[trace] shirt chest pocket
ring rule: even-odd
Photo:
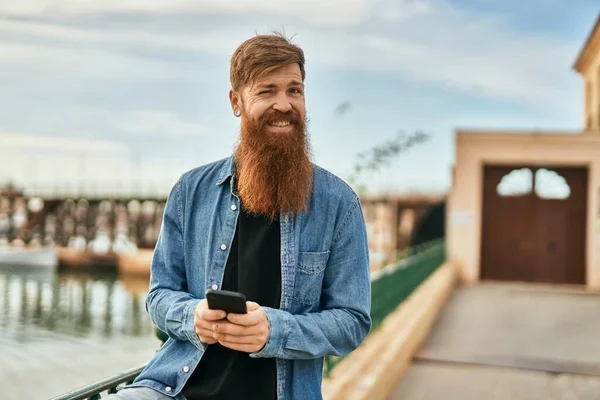
[[[324,274],[329,255],[329,251],[324,252],[302,252],[298,253],[298,264],[295,278],[294,293],[294,297],[298,302],[309,305],[313,304],[320,300]]]

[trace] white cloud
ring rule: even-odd
[[[101,12],[108,13],[134,12],[157,13],[170,13],[193,12],[201,14],[216,13],[223,13],[245,15],[249,13],[257,13],[296,17],[312,23],[344,25],[355,23],[363,19],[370,6],[369,0],[302,0],[238,0],[234,1],[212,0],[125,0],[113,1],[91,0],[21,0],[17,2],[8,2],[0,8],[0,13],[23,15],[41,15],[64,14],[68,15],[89,14]],[[417,3],[421,1],[403,1],[409,3]]]
[[[132,111],[124,114],[117,123],[117,128],[122,131],[129,134],[136,135],[197,135],[206,133],[208,129],[204,124],[185,121],[176,115],[170,112],[159,110],[141,110],[137,111]]]
[[[8,180],[12,181],[29,188],[33,186],[38,187],[54,188],[59,186],[66,187],[79,187],[84,184],[86,180],[90,179],[89,184],[94,185],[117,170],[111,168],[111,161],[124,162],[130,158],[128,147],[121,143],[105,140],[28,134],[9,132],[0,132],[0,185]],[[123,173],[112,176],[113,181]],[[89,160],[101,160],[96,162]]]
[[[44,106],[45,113],[36,113],[46,123],[56,128],[52,129],[71,136],[75,135],[79,138],[52,136],[5,132],[0,132],[0,147],[5,148],[40,149],[70,151],[83,151],[90,149],[101,151],[124,151],[128,148],[120,142],[93,139],[94,136],[105,135],[108,131],[117,135],[123,134],[133,137],[144,137],[161,136],[165,137],[189,135],[199,137],[207,133],[209,129],[206,123],[188,119],[170,111],[161,109],[151,109],[116,111],[104,108],[75,104],[61,104]],[[78,132],[76,127],[90,125],[94,132]],[[63,119],[66,114],[72,117],[67,120]]]
[[[169,59],[143,59],[127,53],[122,46],[142,46],[159,50],[194,53],[205,52],[229,56],[240,42],[253,34],[257,27],[256,21],[276,23],[271,27],[277,28],[285,21],[296,21],[284,27],[290,34],[297,33],[295,41],[305,48],[308,62],[336,68],[352,68],[398,74],[421,82],[447,86],[489,97],[526,103],[545,104],[551,107],[561,106],[564,98],[577,92],[575,77],[569,77],[570,65],[581,43],[569,43],[531,33],[516,32],[503,21],[489,15],[464,10],[443,0],[409,0],[368,3],[364,0],[353,0],[344,2],[315,0],[295,1],[246,0],[237,2],[214,0],[199,2],[188,0],[166,1],[127,0],[118,2],[61,0],[13,2],[4,11],[25,15],[33,14],[70,16],[74,13],[121,12],[143,11],[160,13],[187,12],[197,15],[199,25],[166,32],[158,25],[131,24],[128,28],[105,29],[86,27],[82,28],[6,20],[0,27],[0,33],[44,39],[50,38],[63,41],[60,45],[34,45],[18,42],[0,44],[0,59],[59,63],[61,67],[116,78],[140,77],[159,79],[169,76],[187,77],[198,73],[193,68]],[[202,24],[211,19],[210,12],[223,12],[220,24]],[[248,17],[241,20],[232,17],[242,14]],[[68,48],[74,44],[85,47]]]
[[[188,142],[188,146],[173,154],[152,145],[152,135],[163,135],[163,139],[169,139],[169,135],[185,135],[200,136],[208,130],[204,124],[187,121],[183,118],[165,110],[112,111],[107,109],[81,105],[71,105],[64,107],[57,107],[53,110],[62,115],[77,114],[92,122],[96,121],[110,131],[116,129],[144,143],[130,145],[116,141],[79,137],[69,137],[41,134],[27,134],[16,132],[0,132],[0,185],[9,180],[31,190],[53,193],[75,194],[82,190],[86,193],[124,193],[142,192],[149,195],[164,195],[182,173],[201,164],[213,161],[213,157],[228,156],[230,145],[223,142],[222,137],[206,137],[202,143],[212,150],[208,151],[196,146],[196,137]]]
[[[95,194],[111,195],[116,194],[126,195],[131,193],[163,196],[167,193],[178,177],[187,170],[195,166],[188,162],[176,159],[133,160],[129,157],[116,154],[95,154],[87,152],[60,154],[49,152],[41,154],[33,154],[29,151],[0,149],[0,159],[3,165],[11,168],[0,167],[0,187],[4,182],[11,181],[17,185],[35,193],[60,195]]]
[[[167,35],[133,28],[111,30],[66,26],[48,23],[16,21],[6,20],[0,26],[0,33],[32,37],[42,39],[58,39],[67,44],[88,44],[101,45],[105,44],[114,45],[142,45],[154,48],[187,51],[209,51],[216,52],[225,50],[221,44],[223,44],[223,36],[235,40],[230,36],[235,36],[235,29],[224,32],[220,29],[216,30],[205,30],[201,33],[207,38],[198,37],[190,33],[176,33],[172,32]],[[22,57],[35,57],[40,48],[69,48],[64,45],[60,46],[49,44],[40,45],[30,51],[25,44],[17,43],[20,45],[13,43],[5,43],[6,48],[0,54],[0,59],[18,59]]]
[[[377,11],[377,16],[385,21],[402,22],[416,16],[428,14],[433,12],[433,4],[428,0],[404,0],[406,1],[388,2],[384,2],[385,7],[380,7]]]
[[[488,97],[554,107],[564,107],[564,98],[577,92],[575,77],[570,70],[570,65],[579,45],[529,33],[519,32],[492,17],[458,9],[439,1],[429,13],[411,18],[401,24],[384,24],[373,21],[357,33],[340,30],[323,37],[315,30],[303,34],[302,39],[307,45],[309,57],[317,56],[320,62],[338,68],[355,68],[399,74],[420,82],[446,86]]]
[[[40,44],[0,42],[0,65],[19,67],[19,65],[34,65],[39,69],[48,70],[52,68],[64,74],[74,72],[101,79],[108,78],[115,80],[167,79],[173,77],[184,79],[193,75],[195,71],[185,69],[181,67],[174,69],[172,61],[142,58],[116,52],[91,48],[72,48]]]
[[[17,150],[37,151],[38,150],[68,152],[85,152],[92,153],[101,152],[120,153],[128,151],[127,147],[121,143],[111,141],[95,139],[51,136],[27,134],[11,132],[0,132],[0,148],[5,152],[10,152]]]

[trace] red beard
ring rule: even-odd
[[[313,177],[313,166],[311,160],[310,148],[306,131],[306,122],[293,110],[285,114],[275,110],[270,110],[256,123],[247,115],[243,112],[242,116],[241,139],[235,153],[237,176],[237,188],[244,209],[252,214],[266,216],[272,221],[276,219],[280,212],[301,212],[306,210],[312,189]],[[271,133],[264,131],[267,123],[289,118],[295,129],[290,133]]]

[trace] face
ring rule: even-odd
[[[240,140],[235,152],[237,177],[237,187],[244,209],[254,214],[268,216],[272,221],[283,211],[299,212],[305,210],[311,193],[313,173],[308,136],[306,130],[304,90],[300,68],[297,64],[291,64],[282,67],[265,76],[253,85],[244,88],[241,93],[229,92],[234,115],[241,116],[240,133]]]
[[[304,88],[300,67],[295,63],[280,67],[270,73],[265,75],[252,85],[246,85],[240,93],[230,90],[230,97],[231,105],[235,115],[236,109],[240,111],[242,119],[249,118],[253,125],[261,125],[263,132],[275,135],[295,132],[299,121],[304,121],[306,111],[305,106]]]

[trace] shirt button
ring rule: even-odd
[[[215,283],[212,287],[213,290],[217,290],[218,288],[218,287]]]
[[[222,249],[220,250],[226,250],[227,248],[228,247],[224,244],[222,244],[220,248]]]
[[[165,391],[169,392],[173,389],[171,387],[167,386],[165,389]]]
[[[238,207],[234,204],[235,205],[231,205],[231,210],[235,211],[237,208]]]
[[[187,373],[188,373],[190,369],[189,368],[188,366],[185,366],[183,369],[184,372]]]

